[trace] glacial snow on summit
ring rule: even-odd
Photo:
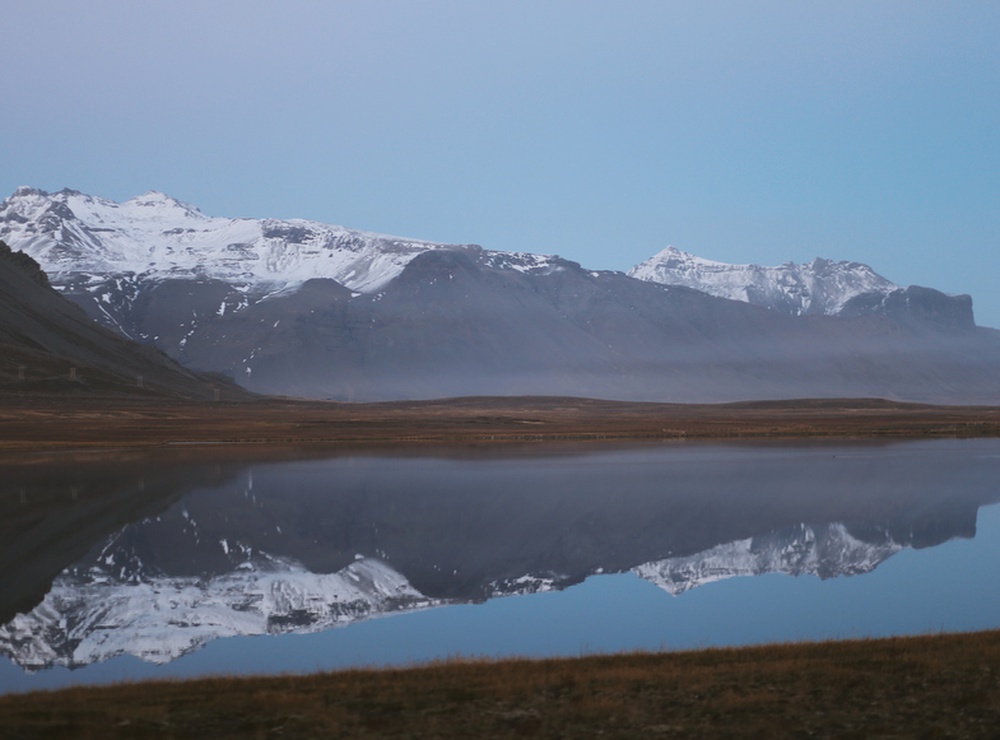
[[[485,250],[473,244],[448,244],[373,233],[302,219],[210,218],[196,207],[154,190],[121,203],[68,189],[53,194],[24,186],[0,204],[0,239],[32,256],[49,275],[56,289],[65,290],[83,281],[93,291],[106,291],[111,276],[130,276],[125,280],[212,279],[223,281],[257,297],[283,292],[314,278],[329,278],[360,294],[376,294],[401,273],[415,256],[434,249],[470,251],[486,265],[528,273],[559,271],[567,262],[551,255]],[[627,272],[633,278],[668,285],[681,285],[720,297],[751,303],[789,314],[837,314],[851,298],[863,294],[888,294],[898,287],[862,263],[817,258],[808,264],[787,263],[776,267],[728,264],[700,258],[671,246]]]
[[[634,278],[666,285],[681,285],[716,296],[762,306],[783,313],[795,315],[836,315],[852,297],[869,293],[888,294],[900,287],[878,274],[867,265],[851,261],[835,261],[819,258],[805,264],[786,263],[775,267],[730,264],[701,258],[669,245],[659,253],[629,270],[628,275]]]
[[[416,255],[432,250],[441,249],[484,251],[474,245],[453,245],[366,232],[304,219],[277,219],[225,218],[205,216],[198,208],[156,191],[120,203],[68,189],[52,194],[24,186],[0,204],[0,239],[34,257],[48,273],[57,287],[79,276],[136,275],[145,279],[210,278],[253,288],[268,287],[267,293],[292,288],[312,278],[330,278],[359,293],[375,293],[397,276]],[[503,260],[514,269],[530,271],[546,267],[547,257],[511,254]]]

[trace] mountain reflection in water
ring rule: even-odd
[[[386,614],[565,588],[595,574],[631,571],[675,595],[716,580],[775,572],[824,578],[868,572],[903,548],[921,548],[976,534],[977,509],[1000,499],[1000,439],[885,444],[557,446],[439,451],[412,456],[367,454],[270,462],[188,461],[160,457],[50,468],[21,466],[4,471],[0,491],[0,651],[28,670],[59,666],[80,667],[128,653],[154,663],[166,663],[219,637],[318,631]]]

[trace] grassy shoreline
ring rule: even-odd
[[[508,737],[773,736],[935,736],[990,737],[1000,726],[1000,631],[851,641],[772,645],[671,653],[642,653],[562,659],[445,662],[421,667],[343,671],[312,675],[257,678],[213,678],[68,689],[0,697],[0,737],[397,737]]]
[[[824,399],[703,405],[623,402],[573,398],[497,398],[357,404],[272,399],[215,403],[144,401],[113,399],[6,399],[0,410],[0,457],[16,460],[26,453],[46,452],[132,450],[167,447],[294,445],[324,446],[531,442],[537,441],[822,438],[928,438],[1000,436],[1000,406],[936,406],[869,399]]]

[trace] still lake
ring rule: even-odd
[[[1000,439],[887,442],[552,444],[344,453],[322,459],[309,452],[194,451],[0,468],[0,693],[146,678],[317,671],[359,665],[409,664],[455,656],[548,656],[1000,628],[1000,499]]]

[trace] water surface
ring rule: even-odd
[[[417,454],[349,454],[326,458],[255,462],[233,458],[138,457],[122,462],[9,468],[0,491],[0,649],[0,692],[147,677],[306,671],[356,665],[405,664],[456,655],[553,655],[978,629],[1000,626],[1000,582],[995,567],[1000,543],[1000,460],[1000,440],[944,440],[897,443],[554,445],[439,450]]]

